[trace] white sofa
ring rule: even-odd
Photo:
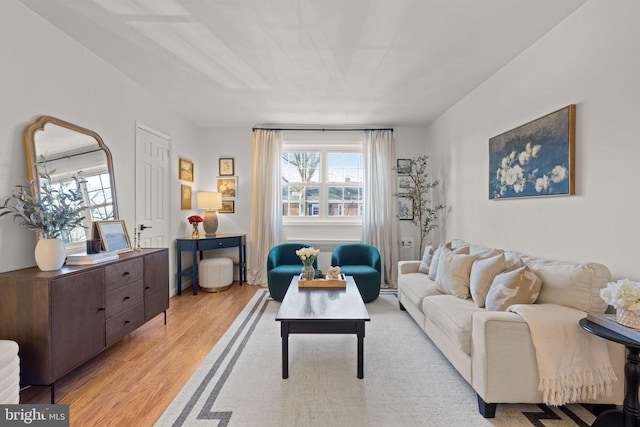
[[[400,308],[407,311],[477,393],[480,413],[487,418],[494,417],[497,403],[543,403],[543,398],[538,388],[539,381],[535,350],[532,342],[528,325],[517,313],[503,311],[488,311],[484,308],[478,308],[472,298],[464,299],[438,291],[433,281],[425,274],[418,271],[420,261],[401,261],[399,265],[398,294]],[[509,259],[521,259],[543,282],[536,303],[553,303],[588,312],[605,312],[607,305],[599,296],[599,289],[605,287],[610,280],[610,272],[603,264],[567,262],[535,257],[516,252],[502,251]],[[624,389],[624,373],[625,351],[622,345],[607,342],[612,364],[618,379],[614,384],[613,396],[582,403],[622,405]],[[470,255],[481,255],[497,250],[454,239],[451,243],[452,250],[468,245]]]

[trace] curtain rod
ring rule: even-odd
[[[252,131],[261,130],[289,131],[315,131],[320,132],[341,131],[359,131],[361,132],[366,131],[389,131],[393,132],[395,130],[392,128],[331,128],[275,128],[257,127],[253,127]]]

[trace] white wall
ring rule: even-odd
[[[640,271],[637,267],[640,250],[640,202],[637,173],[640,150],[639,136],[640,64],[639,48],[640,30],[637,19],[640,14],[640,2],[633,0],[591,0],[430,125],[427,130],[428,151],[431,155],[435,176],[445,182],[445,198],[447,213],[437,237],[439,241],[456,237],[487,245],[569,260],[600,261],[610,268],[614,278],[627,277],[640,280]],[[488,201],[488,139],[569,104],[577,104],[576,179],[576,195],[571,197],[516,199],[497,201]]]
[[[0,51],[3,55],[0,70],[0,117],[0,197],[10,194],[16,184],[26,183],[28,178],[23,137],[24,128],[40,115],[51,115],[95,131],[101,136],[112,152],[120,217],[125,220],[131,235],[135,224],[134,181],[135,125],[138,121],[172,136],[171,182],[172,238],[184,235],[185,230],[181,220],[179,192],[180,184],[177,179],[178,154],[197,159],[199,129],[166,106],[163,102],[140,87],[23,5],[14,0],[5,0],[0,5]],[[35,239],[34,234],[15,224],[6,216],[0,219],[0,271],[6,271],[35,265],[34,256]],[[172,245],[170,262],[172,289],[175,285],[175,245]]]

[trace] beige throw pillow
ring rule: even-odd
[[[470,278],[470,293],[472,298],[478,307],[480,308],[484,307],[487,294],[495,277],[506,269],[506,264],[504,254],[500,254],[495,256],[487,258],[482,258],[475,261],[471,269]]]
[[[428,274],[433,256],[434,256],[435,249],[433,245],[429,241],[425,247],[425,248],[422,260],[418,269],[419,272],[426,274]]]
[[[465,254],[458,254],[454,251],[443,249],[439,260],[438,271],[435,283],[438,290],[445,293],[451,294],[462,299],[466,299],[470,297],[469,286],[470,274],[472,266],[478,256]]]
[[[533,304],[537,299],[541,288],[542,282],[540,278],[526,266],[499,274],[495,277],[487,295],[485,304],[488,311],[505,311],[510,306],[514,304]]]

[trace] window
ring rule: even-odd
[[[284,144],[281,168],[282,213],[284,217],[331,218],[343,217],[360,219],[362,215],[362,190],[364,175],[362,150],[361,145],[348,144],[342,145],[317,143],[301,145]],[[310,144],[315,149],[309,149]]]
[[[82,175],[78,178],[82,180],[80,187],[83,196],[84,204],[83,217],[84,215],[83,227],[78,227],[72,230],[66,230],[61,233],[61,237],[65,244],[71,244],[79,242],[84,242],[84,240],[93,237],[85,234],[90,232],[92,223],[94,221],[110,220],[114,219],[110,179],[108,171],[91,175]],[[76,185],[76,181],[67,174],[56,177],[52,177],[51,187],[66,191],[70,189],[75,191]]]

